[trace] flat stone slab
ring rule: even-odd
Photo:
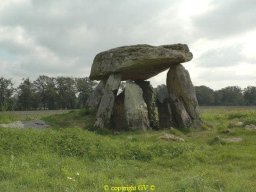
[[[185,140],[183,138],[175,136],[175,135],[170,134],[166,134],[164,135],[159,137],[160,139],[168,141],[175,141],[184,142]]]
[[[30,121],[17,121],[6,124],[0,124],[0,127],[5,128],[39,128],[37,129],[46,128],[50,126],[44,121],[42,120],[32,120]]]
[[[153,46],[144,44],[139,45],[125,46],[112,49],[100,53],[95,56],[92,66],[90,75],[90,79],[95,80],[99,80],[106,79],[110,74],[115,73],[120,73],[122,76],[122,80],[145,80],[152,77],[169,68],[170,65],[177,64],[189,61],[194,57],[186,44],[178,44],[157,46]]]

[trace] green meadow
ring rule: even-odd
[[[251,192],[256,191],[256,131],[253,127],[256,123],[256,108],[230,107],[202,107],[201,112],[201,118],[204,122],[202,129],[181,130],[173,129],[167,129],[159,131],[137,132],[114,132],[107,130],[92,130],[95,114],[85,109],[58,113],[44,111],[27,113],[17,112],[0,113],[0,123],[7,123],[18,120],[24,120],[43,119],[51,125],[48,129],[30,129],[0,128],[0,191],[13,192],[25,192],[62,191],[69,192],[84,191],[88,192],[121,191],[192,192]],[[166,141],[158,138],[166,134],[173,134],[183,138],[185,142]]]

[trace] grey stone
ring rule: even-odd
[[[224,138],[223,140],[224,142],[237,143],[242,141],[243,139],[239,137],[235,137],[231,138]]]
[[[143,98],[143,92],[141,88],[136,84],[133,82],[129,81],[126,83],[125,92],[124,103],[125,109],[125,113],[127,125],[129,130],[143,130],[145,131],[150,128],[148,116],[148,113],[147,106]]]
[[[159,128],[159,116],[156,101],[156,94],[152,86],[151,86],[149,81],[137,80],[139,81],[135,81],[136,85],[137,83],[143,91],[143,96],[145,103],[146,101],[148,112],[148,116],[150,124],[150,127],[156,130],[160,129]]]
[[[167,88],[167,86],[165,85],[160,85],[155,89],[156,91],[156,95],[157,101],[161,102],[159,103],[164,103],[164,102],[168,97],[169,99],[169,94]]]
[[[93,126],[101,128],[106,127],[110,127],[111,125],[111,118],[113,111],[114,103],[115,99],[121,80],[121,75],[119,74],[114,74],[110,75],[107,81],[105,86],[103,95],[97,112],[95,125]]]
[[[238,122],[235,124],[233,124],[237,127],[241,127],[245,124],[242,122]]]
[[[126,115],[124,103],[124,91],[120,93],[116,98],[114,105],[112,120],[112,125],[114,130],[117,131],[124,130],[128,130],[128,127],[126,119]]]
[[[159,117],[159,127],[161,128],[165,128],[176,127],[174,117],[171,108],[168,91],[166,85],[160,85],[155,89],[156,91],[156,95],[157,105]]]
[[[164,100],[162,104],[161,102],[157,101],[158,112],[159,116],[159,126],[161,129],[164,128],[176,127],[176,125],[174,117],[172,112],[170,103],[169,98],[168,98]]]
[[[86,107],[92,110],[97,110],[99,106],[101,99],[104,93],[104,89],[106,82],[106,80],[101,80],[100,82],[92,93],[87,100],[86,105]]]
[[[185,140],[183,138],[175,136],[175,135],[170,134],[166,134],[164,135],[159,137],[160,139],[168,141],[175,141],[184,142]]]
[[[97,80],[106,79],[110,74],[115,73],[120,73],[122,76],[122,80],[144,80],[154,76],[163,71],[167,69],[174,64],[190,61],[193,56],[189,49],[187,45],[183,44],[176,44],[172,45],[155,46],[145,45],[136,45],[119,47],[117,48],[102,52],[96,55],[93,62],[90,75],[90,79]]]
[[[167,75],[167,86],[170,97],[171,104],[179,127],[184,127],[182,126],[188,127],[192,125],[196,127],[199,127],[201,122],[199,116],[199,107],[196,96],[194,87],[191,81],[190,76],[187,70],[180,64],[175,64],[177,65],[171,65]]]
[[[5,128],[24,128],[24,123],[23,125],[22,121],[17,121],[13,122],[5,124],[0,124],[0,127]]]
[[[248,125],[247,126],[246,124],[245,129],[250,130],[256,130],[256,125],[252,124]]]
[[[33,120],[29,121],[17,121],[6,124],[0,124],[0,127],[5,128],[34,128],[41,129],[49,127],[49,126],[45,121],[41,120]]]
[[[238,127],[243,127],[244,125],[244,123],[240,121],[231,121],[228,126],[229,128]]]
[[[193,123],[191,118],[187,112],[185,108],[183,103],[176,95],[170,94],[170,101],[172,110],[174,115],[175,121],[178,127],[181,128],[187,128],[191,126],[192,124]]]

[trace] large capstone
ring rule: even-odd
[[[189,50],[188,46],[184,44],[175,44],[173,45],[152,46],[150,45],[136,45],[119,47],[117,48],[102,52],[96,55],[93,62],[90,75],[90,79],[95,80],[100,80],[108,78],[109,75],[113,73],[120,73],[122,77],[122,80],[144,80],[154,76],[167,69],[172,65],[189,61],[193,58],[192,54]]]
[[[192,126],[196,127],[200,126],[199,110],[199,106],[197,100],[194,87],[191,81],[190,76],[187,70],[180,64],[175,64],[177,65],[171,65],[167,75],[167,86],[170,98],[171,104],[172,109],[177,122],[179,127],[188,127]]]
[[[136,84],[134,82],[128,81],[125,88],[124,101],[125,113],[125,117],[128,129],[131,130],[143,130],[145,131],[150,128],[148,116],[148,113],[147,106],[144,100],[143,96],[143,92],[141,88]]]

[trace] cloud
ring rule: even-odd
[[[178,17],[175,17],[175,10],[179,5],[179,1],[173,1],[163,0],[156,3],[152,0],[130,1],[126,0],[122,1],[116,0],[97,1],[93,0],[76,0],[72,1],[66,0],[53,1],[29,0],[21,0],[8,3],[0,10],[0,30],[2,30],[0,38],[0,54],[5,56],[4,61],[9,61],[14,58],[18,61],[15,68],[21,74],[40,74],[49,71],[53,73],[66,75],[73,74],[88,76],[90,71],[91,64],[95,55],[99,52],[108,49],[119,46],[142,43],[155,44],[155,45],[182,42],[189,36],[184,32],[184,28]],[[175,30],[170,30],[170,26],[175,26]]]
[[[247,87],[249,85],[256,86],[255,76],[256,70],[255,66],[253,68],[254,65],[243,63],[237,66],[231,66],[224,68],[205,69],[201,69],[199,73],[199,74],[195,80],[195,85],[205,85],[212,88],[216,90],[222,88],[229,86],[239,86],[243,88]]]
[[[242,47],[241,45],[237,45],[235,46],[230,46],[213,49],[208,50],[208,51],[201,55],[202,56],[196,60],[198,61],[196,61],[200,67],[217,68],[221,67],[234,66],[238,65],[243,62],[248,62],[253,61],[255,60],[249,59],[244,55],[242,53]]]
[[[208,70],[207,74],[213,68],[217,70],[227,67],[237,66],[244,62],[254,64],[256,60],[254,52],[256,43],[254,21],[256,11],[253,0],[232,0],[222,1],[200,0],[177,0],[173,1],[165,0],[158,1],[152,0],[141,0],[137,1],[123,0],[59,0],[55,1],[49,0],[2,0],[0,6],[0,75],[18,77],[28,76],[33,77],[42,74],[54,76],[61,75],[70,76],[89,76],[91,66],[94,56],[101,51],[120,46],[143,43],[155,45],[179,43],[187,43],[194,55],[194,59],[187,65],[194,80],[199,83],[204,81],[204,77],[199,75],[201,70]],[[154,86],[165,83],[166,76],[164,72],[151,79]]]
[[[92,53],[125,44],[138,42],[152,41],[147,38],[148,35],[154,34],[151,22],[158,22],[154,19],[167,7],[173,5],[166,1],[161,1],[157,4],[153,1],[143,0],[138,3],[134,1],[119,1],[115,0],[97,1],[88,0],[84,1],[80,0],[69,1],[65,0],[55,1],[44,1],[34,0],[30,3],[29,1],[12,5],[7,9],[2,10],[0,16],[0,23],[9,26],[22,26],[29,34],[33,38],[40,44],[63,56],[76,56],[86,52]],[[155,39],[159,38],[156,34]]]
[[[254,0],[226,0],[224,1],[212,1],[211,3],[213,8],[207,13],[193,18],[193,24],[197,30],[198,37],[204,37],[212,39],[223,38],[228,37],[234,35],[238,35],[251,29],[255,28],[256,8]]]

